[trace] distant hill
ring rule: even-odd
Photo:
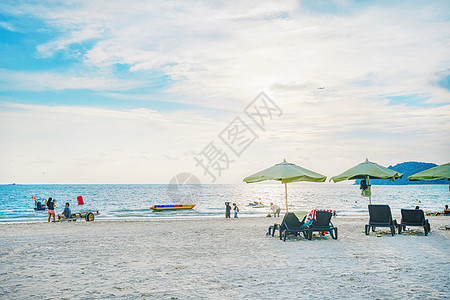
[[[394,181],[379,179],[371,179],[370,182],[373,185],[397,185],[418,184],[450,184],[450,181],[446,179],[446,180],[421,181],[410,181],[406,178],[411,175],[428,169],[437,166],[437,165],[433,163],[417,162],[404,162],[394,165],[396,166],[389,166],[388,168],[397,172],[403,173],[403,177]],[[359,184],[360,180],[357,180],[356,184]]]

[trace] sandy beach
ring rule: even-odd
[[[286,242],[265,235],[269,225],[282,218],[258,218],[142,221],[111,221],[44,223],[0,224],[0,299],[95,299],[99,298],[190,299],[249,299],[290,299],[315,297],[330,299],[449,299],[450,231],[438,229],[450,223],[449,217],[429,217],[432,231],[428,237],[419,229],[392,238],[387,232],[366,236],[363,232],[367,218],[333,218],[333,222],[339,229],[339,240],[333,240],[329,237],[316,237],[311,241],[296,237]]]

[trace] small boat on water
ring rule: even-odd
[[[263,205],[252,205],[253,208],[264,208],[269,206]]]
[[[268,207],[261,202],[255,201],[253,203],[249,203],[248,205],[254,208],[259,208]]]
[[[196,206],[195,205],[195,204],[191,205],[154,205],[151,207],[149,208],[152,209],[154,211],[175,210],[180,210],[191,209]]]
[[[34,198],[36,197],[34,196],[31,198],[35,200],[35,205],[34,210],[38,211],[39,210],[47,210],[47,205],[42,203],[46,200],[40,198],[38,199]]]
[[[45,205],[41,206],[34,207],[35,212],[36,211],[41,210],[44,211],[42,210],[47,210],[47,206]]]

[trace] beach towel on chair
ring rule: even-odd
[[[314,209],[308,214],[305,220],[305,225],[306,223],[309,227],[312,223],[314,219],[315,221],[316,217],[316,212],[319,211],[325,211],[329,212],[333,215],[337,214],[335,210],[323,209]]]

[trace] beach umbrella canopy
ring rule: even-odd
[[[450,179],[450,163],[445,163],[447,164],[440,165],[421,172],[419,172],[408,177],[408,179],[412,181],[421,180],[435,180],[446,179]]]
[[[355,166],[338,175],[331,177],[329,181],[333,180],[336,183],[344,180],[365,179],[369,178],[370,179],[389,179],[393,181],[396,179],[401,178],[403,174],[390,169],[386,168],[375,163],[371,162],[366,159],[366,161]]]
[[[288,212],[287,193],[287,183],[294,182],[302,181],[319,182],[323,182],[326,180],[326,176],[320,174],[288,162],[287,163],[285,159],[283,162],[261,171],[246,177],[242,180],[247,183],[252,183],[259,182],[267,180],[274,180],[279,181],[285,185],[286,207],[286,212]]]
[[[396,179],[401,178],[403,174],[390,169],[386,168],[375,163],[371,162],[366,158],[366,161],[355,166],[338,175],[331,177],[330,181],[332,180],[336,183],[344,180],[365,179],[369,181],[369,179],[389,179],[393,181]],[[369,200],[371,204],[371,196],[369,196]]]

